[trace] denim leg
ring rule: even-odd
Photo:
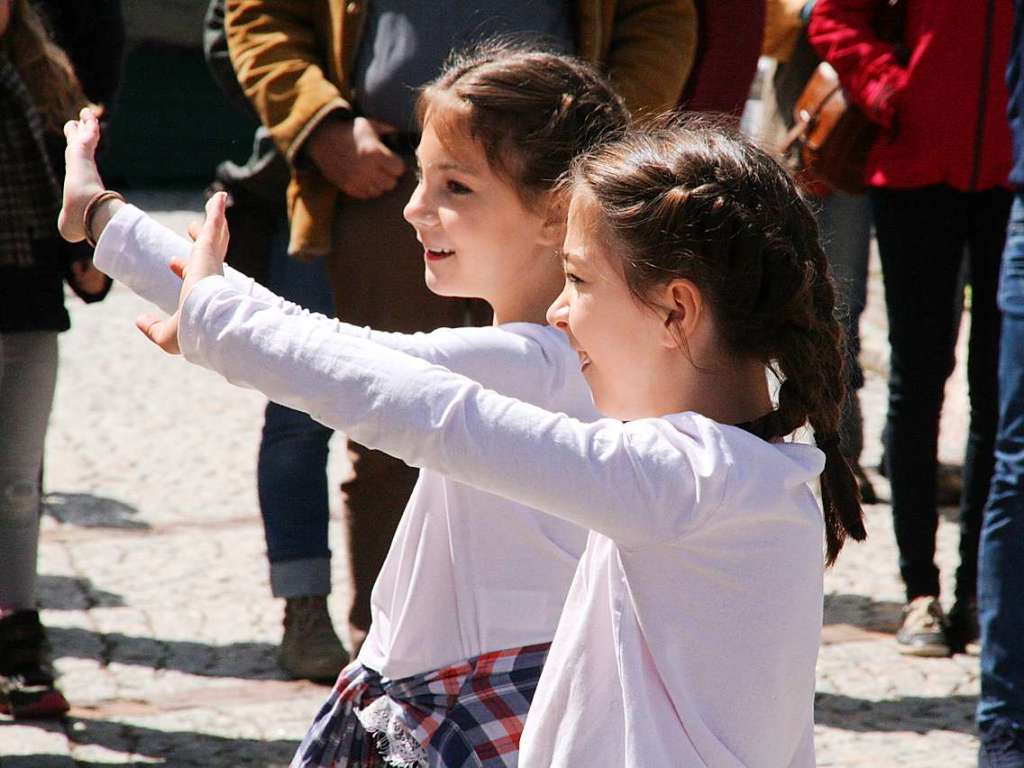
[[[858,462],[863,448],[863,424],[858,392],[865,382],[859,360],[860,348],[859,322],[866,303],[867,273],[870,248],[871,210],[867,196],[836,192],[823,199],[817,216],[823,244],[837,287],[837,301],[847,340],[847,395],[840,427],[841,449],[844,456]]]
[[[1004,189],[973,193],[970,204],[967,279],[971,287],[971,320],[967,362],[970,415],[964,463],[960,515],[960,562],[956,576],[956,599],[963,603],[973,600],[976,594],[978,548],[983,509],[988,498],[994,466],[994,450],[998,419],[998,371],[1000,315],[997,303],[997,289],[1012,195]]]
[[[328,594],[331,588],[328,537],[329,503],[326,471],[329,440],[333,432],[305,414],[271,402],[266,409],[257,469],[258,493],[268,552],[272,593],[278,598]],[[282,296],[312,310],[330,315],[334,313],[329,284],[322,259],[308,264],[287,256],[287,223],[281,220],[270,249],[270,288]]]
[[[1002,265],[998,298],[1003,320],[999,362],[999,423],[995,451],[995,467],[981,531],[978,582],[979,623],[982,643],[981,660],[981,693],[977,710],[977,722],[983,734],[997,724],[1024,728],[1024,559],[1024,195],[1018,193],[1014,200]]]
[[[889,402],[886,429],[886,455],[901,573],[909,600],[920,595],[939,595],[939,573],[934,561],[937,524],[936,485],[938,428],[944,385],[954,364],[955,329],[953,311],[967,232],[967,203],[965,194],[942,186],[908,190],[872,190],[871,202],[883,271],[889,328],[890,358]]]

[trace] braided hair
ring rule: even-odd
[[[660,122],[578,158],[565,182],[571,190],[587,190],[597,206],[597,218],[622,255],[626,281],[635,298],[644,303],[654,287],[680,277],[696,283],[709,305],[722,340],[735,355],[762,360],[780,381],[777,407],[744,427],[765,440],[781,439],[809,422],[827,459],[820,481],[826,536],[826,562],[831,566],[848,536],[860,541],[866,536],[857,486],[851,469],[839,450],[837,434],[845,391],[843,329],[836,316],[835,290],[814,216],[785,169],[737,131],[707,118],[693,116]]]

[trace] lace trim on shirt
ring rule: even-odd
[[[380,696],[363,709],[356,709],[355,713],[366,732],[372,736],[378,750],[386,764],[398,768],[427,768],[427,752],[419,741],[415,739],[400,719],[400,708],[386,696]]]

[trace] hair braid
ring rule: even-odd
[[[826,563],[833,564],[847,536],[861,541],[865,534],[856,482],[835,438],[845,395],[843,331],[835,315],[835,293],[814,217],[789,175],[771,158],[738,133],[700,118],[689,117],[675,123],[656,126],[590,153],[575,163],[569,183],[587,188],[599,205],[602,222],[621,243],[627,283],[635,297],[644,303],[654,287],[679,276],[697,283],[712,308],[719,334],[735,354],[762,360],[780,379],[778,406],[747,426],[765,440],[783,438],[809,423],[827,459],[820,482],[826,539]]]

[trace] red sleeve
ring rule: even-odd
[[[813,10],[808,30],[809,40],[819,55],[837,71],[840,81],[855,103],[865,111],[869,118],[887,128],[892,126],[896,111],[898,97],[906,83],[907,73],[897,58],[893,45],[880,39],[872,28],[872,21],[885,0],[818,0]]]

